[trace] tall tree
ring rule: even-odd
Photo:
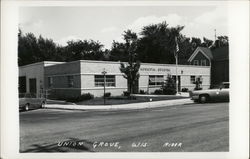
[[[170,30],[169,30],[167,22],[163,22],[158,24],[153,24],[146,26],[143,27],[141,32],[140,33],[141,37],[139,41],[138,46],[139,59],[144,62],[163,63],[170,63],[174,61],[170,55],[170,49],[168,48],[168,44],[169,38],[168,40]]]
[[[65,56],[67,57],[67,61],[80,60],[104,60],[105,58],[103,49],[103,45],[99,43],[101,42],[90,40],[79,40],[75,41],[69,41],[68,40],[67,45],[64,50],[65,52]]]
[[[137,43],[138,39],[136,33],[134,33],[130,30],[127,30],[123,35],[123,37],[125,41],[125,50],[124,50],[128,56],[128,62],[127,64],[123,63],[120,64],[120,70],[123,74],[123,77],[127,79],[128,92],[129,90],[130,94],[132,93],[137,93],[137,89],[136,85],[138,81],[140,75],[139,74],[140,63],[137,59],[137,55],[136,51],[137,47]]]

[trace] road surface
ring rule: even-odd
[[[193,104],[150,109],[130,110],[104,111],[86,111],[68,110],[42,109],[25,112],[20,112],[20,152],[211,152],[220,152],[229,150],[229,103],[209,103],[207,104]]]

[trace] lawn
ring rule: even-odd
[[[129,97],[121,96],[117,96],[115,97],[110,97],[106,98],[106,105],[110,105],[127,104],[132,103],[149,102],[151,98],[153,102],[154,101],[168,100],[175,99],[183,99],[188,97],[176,96],[172,96],[156,97],[157,96],[151,97],[135,97],[131,99],[127,98]],[[102,97],[99,97],[92,99],[76,103],[78,105],[103,105],[104,103],[104,99]]]

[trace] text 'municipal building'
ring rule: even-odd
[[[107,72],[105,81],[106,91],[111,93],[111,95],[121,95],[125,91],[127,91],[127,79],[125,79],[120,71],[120,62],[105,61],[101,61],[79,60],[80,61],[64,62],[51,62],[47,61],[19,67],[19,83],[20,87],[23,87],[19,92],[27,92],[36,93],[39,97],[44,90],[48,90],[54,96],[60,98],[78,96],[84,93],[90,93],[96,96],[103,96],[104,76],[102,73],[104,70]],[[169,74],[176,79],[176,66],[172,64],[163,64],[141,63],[140,72],[140,77],[138,81],[138,91],[143,90],[151,93],[160,88],[162,84]],[[183,88],[188,88],[189,90],[193,90],[195,86],[194,81],[198,79],[202,81],[202,88],[207,90],[210,86],[210,65],[203,66],[185,65],[178,65],[178,69],[179,91]],[[43,71],[36,69],[38,68],[42,69]],[[39,74],[39,78],[35,76]],[[25,85],[25,88],[22,86]]]

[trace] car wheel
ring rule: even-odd
[[[44,108],[45,104],[45,102],[42,102],[40,107],[43,108]]]
[[[208,97],[205,95],[201,95],[199,99],[199,102],[202,103],[206,103],[208,101]]]
[[[26,112],[27,111],[29,110],[29,104],[26,104],[24,108]]]

